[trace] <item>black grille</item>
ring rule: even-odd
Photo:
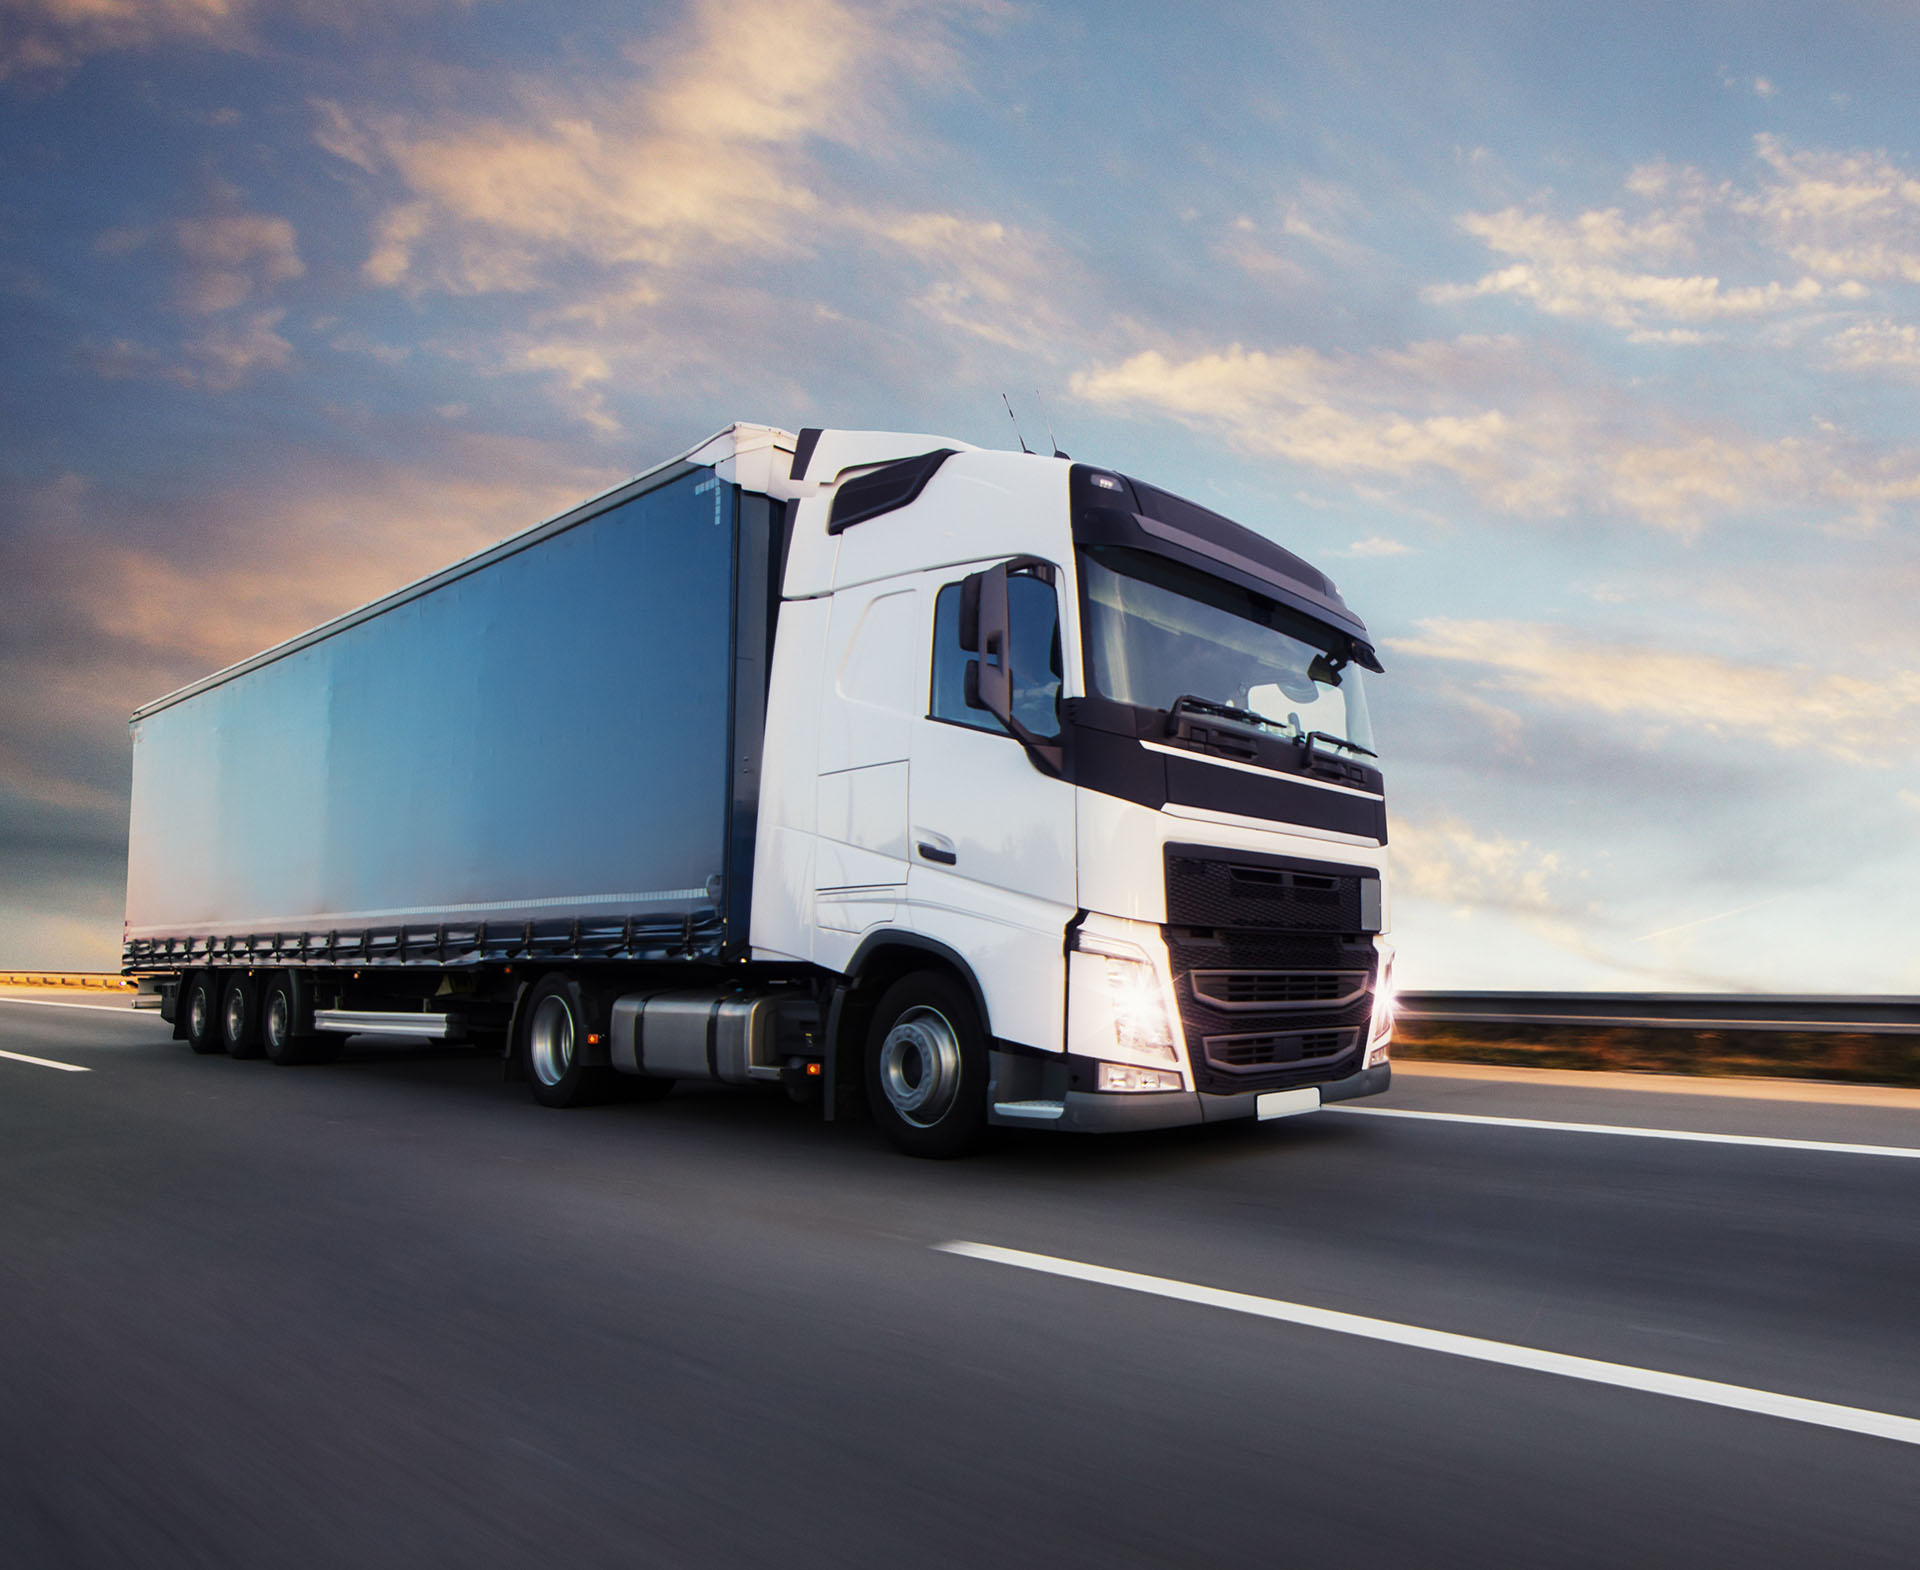
[[[1166,854],[1169,924],[1164,930],[1175,975],[1175,991],[1196,1084],[1202,1092],[1233,1094],[1337,1080],[1359,1070],[1371,1017],[1377,957],[1364,915],[1362,883],[1372,872],[1171,845]]]
[[[1167,862],[1168,921],[1195,926],[1258,927],[1298,930],[1358,932],[1364,926],[1360,874],[1318,872],[1207,857],[1179,855],[1169,851]]]
[[[1218,970],[1195,970],[1192,974],[1192,988],[1197,999],[1208,1006],[1231,1013],[1261,1009],[1339,1006],[1365,991],[1370,977],[1365,970],[1342,971]]]
[[[1208,1037],[1203,1040],[1204,1058],[1215,1068],[1234,1074],[1256,1073],[1283,1065],[1293,1065],[1340,1058],[1358,1046],[1358,1030],[1318,1030]]]

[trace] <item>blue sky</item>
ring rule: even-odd
[[[0,631],[0,963],[110,967],[117,958],[131,707],[485,543],[734,420],[931,430],[1005,446],[1004,389],[1037,436],[1036,387],[1065,447],[1213,503],[1327,567],[1380,636],[1389,671],[1373,703],[1389,763],[1403,985],[1920,992],[1920,543],[1920,433],[1920,150],[1912,144],[1920,16],[1904,5],[1155,6],[806,0],[533,7],[356,0],[0,0],[0,562],[9,601]]]

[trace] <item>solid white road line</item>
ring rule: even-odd
[[[1920,1149],[1895,1146],[1673,1130],[1404,1109],[1332,1105],[1321,1110],[1340,1114],[1632,1137],[1817,1152],[1920,1158]]]
[[[66,1072],[91,1072],[90,1068],[9,1051],[0,1050],[0,1058]]]
[[[1043,1273],[1353,1336],[1851,1432],[1920,1446],[1920,1419],[1879,1412],[1430,1329],[980,1243],[956,1241],[931,1245],[935,1250]]]
[[[39,1006],[107,1012],[133,1018],[141,1018],[148,1016],[148,1011],[110,1005],[87,1004],[58,1000],[0,997],[0,1003]],[[157,1011],[150,1016],[158,1019]]]

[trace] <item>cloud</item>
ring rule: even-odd
[[[1115,411],[1168,416],[1199,431],[1223,433],[1240,450],[1334,473],[1352,480],[1454,481],[1504,513],[1553,519],[1577,512],[1611,514],[1690,535],[1717,517],[1816,507],[1842,509],[1854,527],[1871,527],[1920,495],[1920,449],[1860,450],[1835,431],[1767,439],[1648,406],[1643,399],[1580,387],[1550,374],[1537,349],[1510,338],[1465,338],[1360,354],[1326,354],[1299,345],[1267,352],[1236,345],[1179,356],[1154,348],[1073,375],[1074,395]]]
[[[1072,297],[1083,282],[1078,269],[1044,237],[991,220],[941,210],[851,217],[852,227],[897,249],[931,277],[912,303],[923,313],[971,338],[1006,349],[1031,350],[1058,340],[1064,321],[1053,302],[1064,295]]]
[[[277,308],[214,323],[184,337],[175,348],[164,352],[127,339],[83,345],[79,357],[104,379],[154,381],[197,390],[224,392],[236,388],[259,371],[287,369],[292,359],[292,344],[275,330],[286,312]]]
[[[1381,536],[1375,536],[1353,542],[1342,554],[1356,558],[1374,557],[1378,558],[1398,556],[1413,553],[1414,548],[1402,542]]]
[[[1424,291],[1427,300],[1448,305],[1495,294],[1521,298],[1553,316],[1595,319],[1607,325],[1636,332],[1655,331],[1654,322],[1705,323],[1770,315],[1819,301],[1825,290],[1814,277],[1728,287],[1718,275],[1635,270],[1617,265],[1622,259],[1649,259],[1690,254],[1702,219],[1698,207],[1684,206],[1656,211],[1637,222],[1627,221],[1618,208],[1589,211],[1566,223],[1516,208],[1461,217],[1459,226],[1495,252],[1518,260],[1469,284],[1436,285]]]
[[[306,270],[298,254],[293,226],[287,218],[257,213],[238,212],[176,221],[171,227],[173,246],[183,263],[175,300],[182,310],[203,316],[229,310],[277,284],[301,277]],[[227,200],[237,200],[238,192],[228,192]]]
[[[1920,326],[1880,318],[1857,323],[1833,335],[1828,341],[1835,365],[1846,370],[1912,377],[1920,373]]]
[[[1706,330],[1772,319],[1811,319],[1859,307],[1873,283],[1920,284],[1920,180],[1884,151],[1795,148],[1763,133],[1754,139],[1755,165],[1748,180],[1713,180],[1697,169],[1657,161],[1636,167],[1623,183],[1632,211],[1621,205],[1594,208],[1564,220],[1541,208],[1516,206],[1461,215],[1458,226],[1508,263],[1468,283],[1437,283],[1424,292],[1430,302],[1448,306],[1497,295],[1523,300],[1549,316],[1596,321],[1644,342],[1702,342]]]
[[[1245,446],[1335,472],[1403,475],[1428,468],[1467,478],[1482,471],[1508,429],[1508,418],[1497,409],[1420,416],[1370,407],[1362,385],[1371,369],[1365,357],[1327,356],[1303,346],[1268,352],[1235,345],[1178,360],[1155,348],[1136,353],[1117,365],[1076,372],[1070,384],[1075,397],[1117,409],[1152,408],[1194,425],[1224,422]]]
[[[1859,150],[1790,149],[1776,137],[1762,134],[1755,141],[1756,153],[1773,176],[1756,191],[1736,197],[1731,206],[1760,225],[1773,244],[1817,274],[1844,278],[1920,282],[1920,181],[1883,152]]]
[[[440,107],[404,114],[314,99],[316,143],[372,179],[381,204],[361,271],[368,283],[418,294],[525,295],[521,329],[474,353],[491,369],[541,373],[558,404],[601,436],[619,428],[618,403],[677,363],[698,359],[725,302],[747,314],[725,323],[732,334],[764,315],[789,334],[815,313],[792,309],[807,269],[831,255],[836,276],[863,271],[862,296],[877,317],[902,302],[964,352],[1029,351],[1060,336],[1059,289],[1079,276],[1043,238],[984,214],[876,201],[851,187],[858,163],[897,165],[914,147],[902,123],[905,90],[964,90],[957,28],[1007,15],[1002,0],[696,0],[673,29],[632,43],[608,73],[559,81],[523,79],[500,84],[510,104],[486,113]],[[859,322],[869,353],[898,356],[886,323]]]
[[[240,191],[224,184],[214,188],[212,213],[171,222],[157,229],[109,229],[95,240],[96,254],[123,257],[155,244],[169,252],[173,270],[170,306],[192,324],[175,346],[165,350],[127,338],[81,343],[79,358],[106,379],[140,379],[211,391],[230,391],[261,371],[286,369],[292,361],[292,345],[278,330],[286,309],[258,303],[260,298],[305,275],[292,223],[284,217],[243,210]]]
[[[902,3],[864,7],[829,0],[700,0],[679,34],[634,48],[630,80],[608,91],[580,84],[520,83],[520,112],[511,116],[446,115],[433,118],[355,114],[333,102],[318,101],[320,146],[366,171],[392,173],[408,194],[382,218],[367,276],[393,286],[408,281],[461,290],[513,287],[563,261],[584,260],[602,268],[709,266],[718,255],[784,255],[807,249],[803,220],[819,208],[818,173],[805,154],[815,143],[886,152],[885,114],[893,84],[905,77],[935,78],[951,63],[940,25],[947,6]],[[502,274],[477,276],[462,260],[462,236],[510,246],[519,260]],[[422,277],[419,241],[432,240],[435,256]]]
[[[1773,665],[1684,651],[1607,643],[1577,638],[1554,628],[1524,622],[1422,620],[1417,636],[1386,640],[1396,654],[1459,664],[1482,690],[1521,694],[1554,711],[1595,713],[1626,721],[1641,746],[1697,737],[1724,742],[1753,738],[1794,753],[1822,752],[1855,765],[1882,769],[1914,754],[1920,731],[1920,666],[1884,666],[1869,676],[1827,669]]]
[[[1479,833],[1456,816],[1394,821],[1391,851],[1395,898],[1431,900],[1458,908],[1487,907],[1534,915],[1560,915],[1565,908],[1555,886],[1564,877],[1560,853],[1541,850],[1525,840]]]
[[[111,50],[146,48],[162,42],[191,41],[232,47],[244,41],[248,0],[0,0],[0,80],[21,75],[61,80],[89,56]]]

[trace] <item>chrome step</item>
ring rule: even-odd
[[[316,1031],[340,1033],[416,1037],[443,1040],[460,1040],[464,1035],[464,1025],[458,1018],[444,1013],[331,1010],[316,1010],[312,1018]]]

